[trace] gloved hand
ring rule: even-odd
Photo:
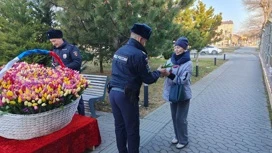
[[[58,68],[59,64],[54,62],[52,62],[52,67],[56,68],[57,66]]]
[[[107,91],[109,94],[112,87],[109,82],[107,85]]]

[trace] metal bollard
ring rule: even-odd
[[[199,68],[197,64],[196,67],[196,75],[194,76],[198,77],[199,73],[199,69],[197,68]]]
[[[144,107],[148,107],[148,84],[144,84]]]
[[[222,59],[226,60],[226,54],[224,54],[224,58]]]
[[[216,58],[214,58],[214,65],[216,65]]]

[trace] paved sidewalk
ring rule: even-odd
[[[267,99],[258,53],[252,48],[241,48],[231,55],[226,55],[229,61],[193,85],[192,84],[193,96],[191,103],[188,117],[189,131],[189,144],[184,149],[180,150],[176,149],[174,145],[170,144],[173,136],[173,128],[170,116],[170,108],[168,103],[163,105],[140,121],[141,146],[140,153],[173,153],[177,152],[200,153],[272,153],[272,132],[267,105]],[[114,120],[111,113],[98,112],[98,120],[100,131],[102,138],[102,144],[91,153],[113,153],[118,152],[116,146],[114,128]]]

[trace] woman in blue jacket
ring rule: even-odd
[[[174,52],[171,57],[167,62],[166,64],[174,65],[171,68],[167,68],[168,73],[168,77],[165,79],[164,83],[163,96],[164,100],[165,100],[170,103],[171,112],[174,130],[175,135],[172,141],[173,144],[176,144],[176,148],[181,149],[185,147],[188,143],[188,132],[187,128],[188,126],[187,122],[187,118],[189,107],[189,103],[192,96],[190,84],[190,80],[192,73],[192,62],[190,58],[190,53],[187,49],[188,45],[188,39],[185,37],[181,37],[175,42],[174,51]],[[186,97],[184,101],[177,103],[172,103],[169,99],[169,92],[171,87],[174,83],[178,83],[184,85],[185,97]]]

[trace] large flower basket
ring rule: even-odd
[[[87,88],[88,84],[87,80],[77,71],[65,67],[59,57],[52,51],[34,49],[36,50],[25,51],[2,67],[0,65],[0,136],[11,139],[24,140],[47,135],[59,130],[70,123],[79,103],[79,98],[83,91]],[[53,68],[38,64],[29,64],[25,62],[17,62],[26,55],[36,54],[36,53],[40,54],[51,55],[58,61],[60,66]]]
[[[54,109],[49,111],[37,114],[24,115],[14,114],[8,114],[0,115],[0,136],[5,138],[21,140],[25,140],[50,134],[61,129],[67,125],[71,122],[72,118],[76,111],[78,106],[79,98],[78,99],[71,103],[61,108]]]

